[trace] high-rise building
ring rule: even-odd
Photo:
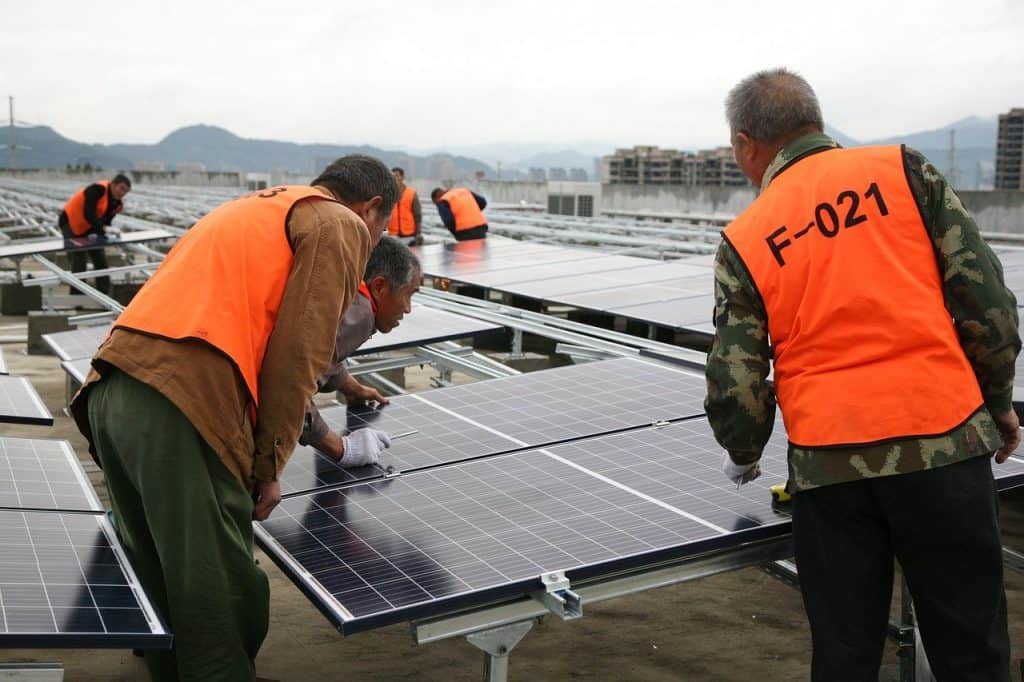
[[[602,159],[602,181],[611,184],[692,186],[745,186],[749,184],[733,157],[731,149],[727,147],[691,152],[659,148],[655,146],[636,146],[631,149],[617,149],[615,153]]]
[[[999,116],[995,165],[995,180],[994,185],[996,190],[1024,190],[1024,108],[1013,108],[1007,113]]]

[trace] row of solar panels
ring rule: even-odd
[[[713,335],[713,256],[701,256],[666,262],[591,250],[489,237],[485,240],[429,245],[416,248],[425,273],[436,277],[502,291],[520,296],[607,313],[671,329],[692,331],[707,336]]]
[[[720,473],[720,451],[703,414],[704,378],[686,371],[634,359],[621,358],[397,397],[383,410],[347,414],[340,406],[323,413],[333,428],[369,426],[409,436],[394,441],[379,467],[345,471],[311,449],[297,451],[283,477],[284,503],[256,530],[260,544],[303,591],[345,633],[482,604],[538,587],[541,574],[563,571],[573,580],[737,546],[750,541],[789,532],[789,518],[771,511],[769,486],[786,481],[786,435],[779,422],[763,460],[764,476],[738,491]],[[1001,489],[1024,484],[1024,459],[1016,458],[994,470]]]

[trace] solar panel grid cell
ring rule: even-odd
[[[0,422],[32,424],[44,425],[48,426],[53,424],[53,418],[36,391],[27,378],[4,375],[0,375]]]
[[[0,438],[0,508],[33,509],[49,509],[67,511],[102,511],[102,507],[76,457],[67,441],[17,438]]]

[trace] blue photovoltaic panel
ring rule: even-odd
[[[406,471],[645,425],[658,421],[693,417],[703,413],[704,379],[700,375],[656,363],[630,359],[616,359],[571,366],[391,398],[391,404],[383,408],[334,406],[321,408],[320,415],[332,430],[342,433],[369,426],[397,437],[381,457],[381,466],[398,471]],[[282,493],[290,495],[382,475],[382,471],[372,467],[345,470],[311,448],[298,448],[282,475]]]
[[[142,590],[105,515],[25,511],[0,510],[0,647],[64,648],[68,647],[105,648],[170,648],[171,637]]]
[[[785,478],[784,447],[772,457],[763,480],[739,495],[720,472],[720,453],[706,442],[711,435],[679,430],[685,423],[600,437],[565,446],[509,454],[286,500],[257,531],[263,545],[296,581],[308,581],[304,587],[345,633],[385,623],[415,618],[533,588],[542,573],[556,571],[595,573],[723,547],[787,530],[788,520],[771,512],[767,485]],[[645,467],[670,465],[664,454],[677,447],[676,463],[682,468],[697,463],[693,478],[674,478],[665,489],[653,489],[654,480],[642,474]],[[594,472],[576,460],[593,450],[605,472]],[[704,504],[687,509],[671,504],[685,492]],[[609,457],[622,448],[632,452],[616,464]],[[753,509],[748,496],[760,495],[760,509]],[[702,511],[709,511],[716,520],[703,519]],[[681,434],[695,442],[678,442]]]
[[[0,375],[0,422],[44,425],[49,426],[53,424],[52,416],[27,378],[4,375]]]
[[[393,435],[415,431],[412,435],[397,440],[382,455],[381,463],[402,471],[639,426],[657,421],[685,418],[702,414],[705,389],[703,376],[659,364],[632,359],[616,359],[564,367],[430,391],[391,399],[391,404],[381,409],[359,409],[346,414],[344,408],[327,408],[320,413],[333,429],[355,429],[370,426]]]
[[[789,532],[789,516],[771,510],[769,487],[786,480],[786,438],[780,421],[762,459],[763,476],[738,490],[721,473],[721,452],[705,419],[700,418],[447,466],[285,500],[268,521],[258,525],[256,534],[262,546],[343,632],[350,633],[393,622],[431,616],[536,589],[540,574],[564,570],[573,581],[674,558],[683,558]],[[1024,483],[1024,459],[1016,458],[993,469],[1001,489]]]
[[[58,440],[3,437],[0,441],[0,508],[95,512],[102,512],[103,508],[97,498],[88,479],[68,441]]]

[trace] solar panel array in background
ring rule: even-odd
[[[522,242],[498,238],[489,238],[480,242],[466,242],[420,247],[418,251],[427,274],[560,304],[622,316],[660,326],[695,331],[703,335],[713,334],[712,259],[703,255],[664,263],[628,256],[612,256],[596,251]]]
[[[414,305],[410,314],[405,317],[397,328],[387,334],[377,333],[355,351],[355,355],[371,353],[429,344],[443,341],[476,336],[500,331],[503,327],[471,318],[419,305]]]

